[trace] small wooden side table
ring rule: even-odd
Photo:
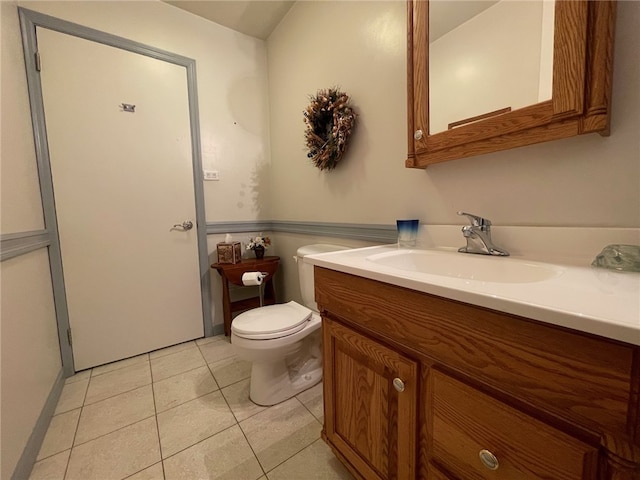
[[[260,306],[259,296],[236,301],[231,301],[229,291],[229,283],[239,286],[244,286],[242,282],[242,275],[247,272],[259,271],[267,274],[263,282],[264,292],[264,305],[270,305],[275,304],[275,292],[273,284],[273,277],[279,265],[279,256],[266,256],[262,259],[257,259],[253,258],[243,259],[240,263],[232,264],[225,264],[215,263],[210,266],[216,269],[222,278],[223,290],[223,299],[224,331],[226,336],[229,336],[231,332],[232,314],[237,312],[255,308]]]

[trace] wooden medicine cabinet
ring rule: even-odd
[[[431,164],[594,132],[607,136],[609,131],[616,0],[593,1],[581,0],[529,1],[430,2],[421,0],[407,0],[408,29],[408,149],[407,168],[425,168]],[[462,8],[465,3],[483,11],[469,13],[443,32],[436,32],[447,22],[435,17],[441,8]],[[518,7],[539,9],[518,14],[510,9]],[[499,33],[502,25],[512,32]],[[499,49],[498,59],[493,52]],[[465,36],[456,39],[453,34]],[[499,99],[497,93],[506,94]]]

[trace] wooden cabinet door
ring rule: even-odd
[[[326,317],[323,320],[323,350],[325,419],[324,432],[326,440],[336,450],[366,479],[415,479],[417,425],[416,416],[418,364],[401,354]]]

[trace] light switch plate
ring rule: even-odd
[[[204,170],[204,180],[211,181],[216,181],[220,180],[219,173],[217,170]]]

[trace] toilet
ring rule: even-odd
[[[321,320],[314,298],[314,266],[303,261],[305,256],[315,254],[344,250],[348,247],[326,244],[315,244],[298,248],[296,258],[300,285],[304,306],[293,301],[283,304],[270,305],[247,311],[234,318],[231,327],[231,343],[238,358],[252,363],[250,386],[250,399],[258,405],[269,406],[282,402],[319,383],[322,377],[321,336]]]

